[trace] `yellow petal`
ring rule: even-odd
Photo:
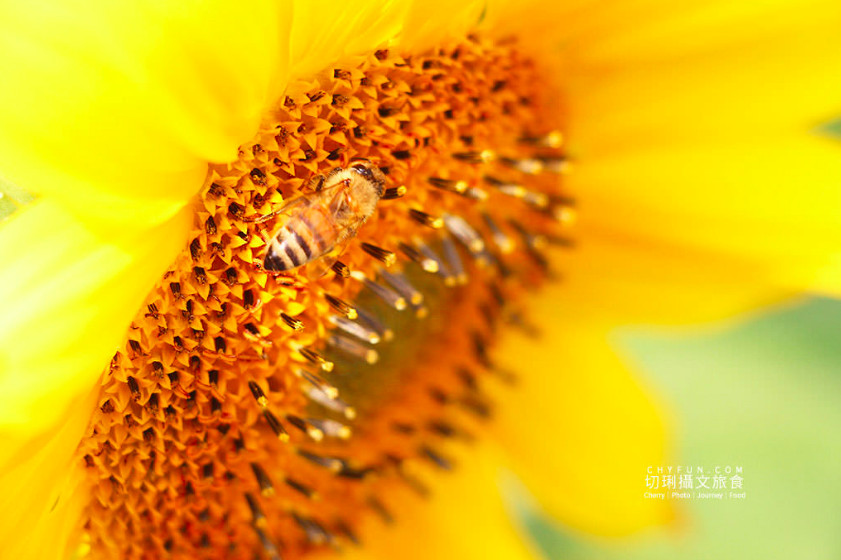
[[[0,229],[0,252],[3,256],[3,265],[0,269],[0,305],[5,319],[0,324],[0,441],[0,492],[16,482],[9,474],[9,468],[27,458],[37,446],[33,440],[48,441],[70,417],[81,417],[74,434],[64,434],[69,443],[60,449],[67,453],[72,452],[90,415],[90,408],[84,401],[125,335],[127,326],[152,284],[183,247],[192,216],[189,208],[164,224],[151,230],[92,230],[53,202],[41,200],[20,211]],[[54,462],[70,461],[68,456],[51,458]]]
[[[717,2],[682,3],[659,12],[621,1],[603,24],[584,25],[568,46],[562,80],[569,100],[571,149],[580,163],[567,182],[580,196],[590,221],[619,236],[630,231],[637,237],[702,251],[713,251],[773,270],[779,284],[807,288],[841,245],[841,219],[835,210],[841,202],[841,145],[814,133],[819,125],[841,112],[837,91],[841,88],[841,42],[836,31],[841,20],[838,4],[778,2],[760,7]],[[646,15],[638,27],[621,23],[640,11]],[[581,24],[587,18],[580,13],[572,19]]]
[[[206,174],[206,162],[234,159],[237,146],[253,134],[266,108],[278,98],[287,78],[289,3],[264,0],[181,2],[175,7],[142,0],[115,3],[102,0],[83,3],[41,0],[24,4],[4,2],[0,8],[0,67],[6,86],[0,90],[0,167],[10,179],[30,191],[52,196],[79,215],[111,219],[119,223],[154,224],[172,216],[198,191]]]
[[[537,560],[540,556],[527,545],[525,536],[519,533],[503,503],[500,490],[502,458],[497,450],[489,445],[469,449],[455,448],[447,449],[448,457],[456,458],[456,466],[451,473],[432,472],[424,479],[432,494],[425,500],[407,490],[381,497],[385,503],[400,504],[394,525],[386,526],[378,519],[370,519],[364,522],[360,538],[363,546],[346,550],[342,557],[350,560],[389,559],[412,560],[426,560],[432,558],[470,560]],[[334,557],[334,553],[314,556],[314,560],[328,560]]]
[[[78,543],[80,517],[89,500],[84,470],[77,459],[72,460],[80,434],[90,420],[87,414],[69,414],[67,418],[55,431],[30,440],[10,465],[4,466],[0,481],[0,538],[4,544],[0,554],[1,560],[25,558],[52,559],[68,559]],[[79,410],[90,410],[96,403],[99,386],[78,402]]]
[[[542,294],[533,320],[546,328],[539,340],[509,333],[497,351],[500,364],[521,373],[515,387],[496,387],[495,393],[498,411],[494,425],[497,434],[508,451],[514,470],[548,512],[566,525],[596,534],[619,535],[670,522],[674,514],[665,502],[644,499],[646,470],[649,465],[662,465],[666,452],[665,429],[659,408],[652,399],[650,391],[636,380],[609,342],[610,325],[587,320],[568,310],[558,294],[565,287],[561,283]]]
[[[837,32],[841,19],[839,3],[824,0],[736,3],[717,0],[696,0],[670,4],[653,0],[596,2],[582,0],[551,4],[491,2],[485,24],[499,32],[521,32],[528,25],[527,44],[539,50],[568,113],[567,136],[576,167],[566,182],[582,202],[582,217],[612,238],[633,237],[635,245],[649,242],[659,248],[681,247],[764,270],[763,279],[783,289],[825,288],[827,273],[841,246],[841,219],[835,210],[841,202],[841,145],[816,134],[818,127],[841,113],[841,41]]]
[[[291,69],[293,77],[307,78],[322,70],[327,66],[351,55],[366,54],[385,45],[402,31],[411,0],[373,0],[350,2],[339,0],[293,0],[293,22],[290,39]]]
[[[441,46],[450,41],[462,39],[466,33],[476,27],[479,22],[486,7],[484,1],[474,0],[449,1],[445,0],[415,0],[412,4],[407,23],[400,40],[401,46],[414,52]]]
[[[804,137],[800,139],[782,138],[775,140],[746,139],[741,142],[701,146],[662,146],[650,149],[608,150],[601,154],[591,153],[570,178],[570,183],[582,198],[581,216],[590,227],[620,238],[626,235],[648,240],[652,245],[680,247],[689,252],[710,253],[757,268],[764,268],[768,280],[788,289],[807,288],[815,282],[817,271],[828,264],[841,245],[841,219],[834,209],[841,206],[841,148],[824,139]],[[698,262],[699,267],[710,266],[709,262]]]
[[[573,249],[557,255],[552,263],[561,275],[560,290],[552,296],[561,300],[568,314],[616,325],[635,324],[667,324],[678,325],[717,320],[742,312],[779,302],[798,293],[800,289],[779,283],[779,269],[771,265],[723,255],[718,252],[695,249],[623,233],[607,232],[591,226],[582,218],[579,244]]]
[[[816,293],[835,297],[841,297],[841,255],[836,255],[824,268],[819,271],[818,276],[813,288]]]

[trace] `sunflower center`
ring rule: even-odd
[[[252,143],[242,146],[238,161],[214,166],[197,208],[195,228],[188,247],[149,296],[104,377],[99,404],[80,450],[95,488],[84,521],[94,557],[147,558],[210,558],[297,557],[316,547],[354,542],[361,511],[390,521],[399,515],[398,488],[425,492],[415,473],[425,465],[448,470],[447,445],[479,434],[493,407],[481,390],[495,376],[487,350],[500,319],[517,320],[511,306],[518,292],[539,282],[547,272],[544,244],[563,241],[562,224],[570,215],[570,200],[561,193],[557,175],[564,167],[553,109],[542,102],[540,73],[512,46],[473,40],[421,56],[405,57],[382,49],[354,67],[332,69],[313,83],[293,85]]]

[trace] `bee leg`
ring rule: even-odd
[[[286,280],[279,283],[286,285],[290,285],[294,284],[294,279],[290,275],[288,270],[284,271],[270,270],[265,269],[263,265],[262,261],[252,261],[251,264],[252,268],[257,272],[264,273],[276,279],[282,277]]]
[[[310,179],[302,190],[306,190],[314,192],[318,192],[322,190],[324,186],[326,180],[326,176],[322,174],[319,174]]]
[[[253,217],[247,217],[241,218],[243,222],[260,224],[270,220],[282,212],[283,209],[281,209],[269,213],[269,214],[255,216]]]
[[[327,180],[337,174],[342,172],[344,168],[336,167],[329,171],[326,175],[320,174],[313,177],[306,183],[302,190],[310,190],[314,192],[318,192],[322,191]]]

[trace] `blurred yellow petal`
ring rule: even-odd
[[[293,17],[290,40],[291,70],[294,77],[308,78],[333,63],[351,55],[366,54],[375,48],[383,46],[399,34],[403,28],[411,0],[371,0],[352,2],[340,0],[294,0]]]
[[[818,126],[841,112],[837,91],[841,88],[841,42],[836,31],[841,20],[841,7],[816,1],[810,10],[799,3],[779,3],[762,9],[703,1],[683,12],[669,10],[612,34],[582,28],[569,50],[563,81],[569,99],[571,148],[581,162],[567,183],[583,198],[589,219],[604,230],[696,250],[713,252],[769,269],[769,277],[782,286],[807,288],[841,245],[841,219],[835,210],[841,203],[841,145],[815,133]],[[633,9],[620,2],[619,13],[629,18]]]
[[[405,488],[383,498],[386,503],[400,504],[394,525],[384,525],[381,519],[367,519],[360,534],[361,547],[347,549],[341,557],[351,560],[397,559],[404,560],[426,560],[430,558],[469,560],[536,560],[541,557],[527,545],[527,539],[517,529],[502,500],[500,488],[503,462],[498,450],[490,445],[483,444],[474,448],[453,447],[447,450],[448,456],[456,458],[456,466],[451,473],[431,472],[424,479],[432,494],[425,500]],[[334,553],[313,556],[314,560],[327,560],[335,557]]]
[[[69,412],[53,432],[45,433],[27,442],[9,465],[4,465],[0,479],[0,517],[0,538],[4,544],[0,553],[0,560],[24,558],[43,559],[68,559],[79,538],[79,521],[82,510],[89,498],[84,469],[74,457],[79,435],[85,429],[90,415],[79,412],[95,406],[99,387],[75,403],[76,410]]]
[[[837,54],[841,49],[841,42],[833,32],[841,21],[841,16],[797,10],[802,14],[809,14],[809,22],[794,21],[791,27],[779,25],[759,37],[751,32],[724,37],[696,22],[694,30],[676,29],[692,39],[707,32],[710,38],[703,51],[682,52],[679,45],[641,59],[628,58],[618,52],[607,60],[588,58],[592,51],[576,46],[568,54],[564,75],[571,104],[575,104],[575,125],[604,135],[605,147],[630,148],[627,139],[644,135],[659,145],[674,142],[718,141],[746,135],[762,137],[773,131],[780,133],[807,133],[817,125],[839,114],[841,103],[834,94],[841,85],[841,78],[824,73],[841,69]],[[652,42],[649,46],[668,44]],[[644,42],[644,36],[634,38]]]
[[[593,227],[617,237],[625,235],[648,242],[653,246],[670,246],[677,250],[712,255],[707,261],[697,261],[698,268],[709,268],[718,259],[738,262],[740,267],[765,268],[765,283],[784,289],[806,289],[814,283],[819,269],[825,267],[841,245],[841,219],[835,209],[841,206],[841,148],[829,140],[805,136],[799,139],[760,140],[747,138],[739,142],[700,146],[679,145],[589,154],[569,182],[583,197],[581,213]]]
[[[479,23],[486,6],[486,2],[479,0],[463,0],[454,2],[445,0],[416,0],[412,3],[406,26],[400,39],[400,46],[413,52],[418,52],[426,49],[443,46],[449,41],[461,39],[465,34]]]
[[[6,85],[0,93],[0,167],[11,180],[31,191],[54,197],[78,215],[149,226],[171,217],[199,190],[206,173],[206,162],[234,159],[237,146],[253,135],[266,109],[279,97],[287,77],[289,3],[258,0],[235,2],[190,0],[173,7],[149,0],[76,2],[3,3],[0,9],[0,68]],[[230,33],[230,29],[248,29],[247,33]]]
[[[499,393],[496,398],[502,404],[497,425],[502,440],[511,455],[515,470],[550,514],[566,524],[591,533],[611,535],[625,534],[672,521],[676,513],[660,501],[643,499],[646,466],[660,464],[667,458],[666,425],[652,389],[640,383],[639,376],[611,345],[611,335],[619,326],[631,324],[677,325],[711,321],[778,302],[796,293],[774,285],[766,268],[713,252],[705,252],[601,230],[590,224],[582,212],[581,243],[574,249],[557,257],[554,263],[563,279],[538,293],[530,304],[530,319],[543,333],[536,340],[510,332],[498,349],[499,361],[513,371],[522,372],[518,384]]]
[[[546,328],[538,339],[512,333],[505,336],[497,352],[500,365],[521,373],[515,387],[498,387],[495,401],[499,403],[494,425],[496,432],[507,450],[514,470],[548,512],[566,525],[597,534],[620,535],[672,521],[674,514],[666,502],[644,499],[646,467],[662,464],[666,456],[665,426],[660,411],[649,392],[628,369],[610,344],[609,335],[613,325],[582,318],[564,304],[563,283],[547,289],[534,307],[534,321]]]
[[[682,246],[600,229],[589,224],[583,217],[580,229],[581,239],[575,248],[557,256],[555,263],[562,276],[559,290],[552,294],[562,302],[569,314],[612,323],[617,326],[629,324],[685,324],[717,320],[735,314],[778,302],[801,291],[781,284],[775,278],[776,268],[716,253]]]
[[[129,322],[153,283],[184,246],[186,231],[192,219],[192,209],[186,209],[164,224],[150,230],[92,230],[54,202],[38,201],[19,212],[0,229],[0,252],[3,256],[3,266],[0,270],[0,304],[5,318],[0,325],[0,438],[4,442],[0,454],[0,487],[14,483],[6,468],[23,460],[23,448],[30,445],[33,438],[47,438],[66,422],[69,415],[81,415],[74,438],[65,433],[71,442],[78,442],[91,411],[83,401],[122,340]],[[61,450],[69,454],[76,447],[74,443]],[[54,460],[70,460],[68,455]]]
[[[820,270],[816,281],[813,287],[815,292],[824,295],[836,297],[841,297],[841,255],[836,255],[824,268]]]
[[[490,2],[487,25],[514,33],[531,24],[534,14],[555,24],[555,33],[528,33],[529,40],[544,50],[543,62],[551,66],[569,118],[567,133],[576,167],[565,183],[579,196],[587,221],[613,238],[630,235],[636,244],[653,243],[655,251],[671,246],[706,253],[764,271],[763,279],[784,290],[817,287],[818,277],[841,247],[841,219],[835,210],[841,202],[841,144],[818,134],[818,127],[841,114],[841,42],[837,30],[841,22],[841,5],[826,0],[737,3],[709,0],[670,4],[650,0],[601,2],[585,0],[542,6],[535,3]]]

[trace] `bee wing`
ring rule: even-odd
[[[284,203],[280,208],[265,215],[260,215],[253,217],[243,218],[243,221],[259,224],[266,222],[280,214],[290,215],[292,210],[308,202],[306,196],[299,196]]]
[[[290,200],[282,205],[276,212],[279,214],[284,214],[289,215],[292,210],[302,205],[308,201],[308,196],[299,196]]]
[[[331,187],[329,191],[325,190],[324,193],[330,192],[331,196],[327,205],[329,209],[334,216],[337,215],[348,202],[347,191],[346,189],[338,189],[334,192],[332,192],[334,187]],[[343,183],[339,183],[339,185],[343,185]]]
[[[346,186],[344,181],[309,194],[303,194],[291,199],[278,209],[271,215],[284,214],[290,215],[290,211],[306,203],[317,204],[321,201],[325,201],[325,203],[332,211],[337,200],[344,200],[339,196],[344,194],[344,189],[340,188]]]

